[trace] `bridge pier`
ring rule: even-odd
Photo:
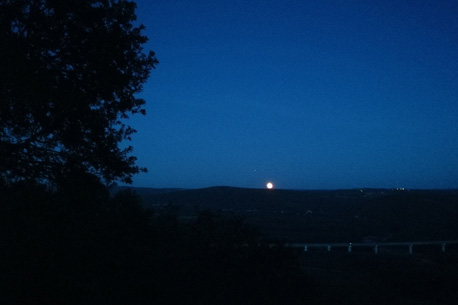
[[[445,254],[446,250],[446,243],[442,243],[441,246],[442,253],[443,251]]]
[[[413,252],[413,245],[411,244],[409,244],[409,254],[412,254]]]
[[[375,245],[374,248],[374,253],[377,254],[378,254],[378,245]]]

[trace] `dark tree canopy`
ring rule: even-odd
[[[129,115],[137,113],[145,114],[143,107],[145,101],[135,97],[148,77],[151,69],[158,63],[152,51],[144,52],[143,46],[147,39],[142,33],[144,26],[134,26],[136,4],[130,1],[118,0],[0,0],[0,180],[4,183],[27,181],[54,184],[74,173],[90,175],[106,184],[117,180],[130,183],[132,175],[145,170],[135,164],[136,158],[130,155],[132,147],[119,148],[120,141],[128,140],[135,131],[123,122]]]

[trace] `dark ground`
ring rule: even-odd
[[[359,242],[367,236],[372,236],[381,241],[404,241],[449,240],[458,239],[458,190],[407,190],[367,189],[315,191],[249,189],[224,187],[215,187],[206,189],[188,190],[175,190],[135,189],[142,198],[144,207],[159,211],[165,207],[174,207],[182,217],[193,217],[201,210],[207,209],[220,212],[224,215],[239,215],[252,225],[258,228],[265,237],[291,243],[300,242]]]
[[[397,241],[458,240],[458,194],[457,190],[389,190],[373,189],[324,191],[256,190],[220,187],[200,190],[175,190],[168,192],[143,194],[145,206],[157,209],[164,205],[173,206],[183,215],[189,217],[200,209],[211,209],[225,215],[239,214],[250,224],[259,229],[266,240],[289,242],[361,242],[364,237],[368,236],[382,242]],[[303,287],[316,297],[316,304],[455,304],[458,297],[458,246],[447,246],[447,253],[442,253],[439,246],[414,249],[414,254],[409,255],[407,249],[379,249],[379,254],[375,255],[372,250],[355,250],[350,254],[343,250],[333,250],[329,254],[326,250],[312,249],[305,254],[298,249],[296,253],[306,277],[315,287]]]
[[[422,305],[431,304],[455,304],[458,297],[458,252],[442,254],[381,254],[375,255],[371,253],[308,253],[301,256],[302,268],[308,276],[319,288],[317,304],[418,304]]]
[[[0,196],[0,304],[258,304],[455,304],[458,297],[458,247],[447,247],[447,253],[442,253],[439,247],[416,249],[411,256],[404,250],[381,249],[376,256],[371,250],[348,253],[343,249],[324,250],[312,249],[305,253],[300,250],[278,246],[271,247],[272,240],[291,240],[305,242],[359,241],[363,236],[374,235],[381,240],[397,241],[435,239],[456,239],[457,191],[424,191],[402,192],[381,190],[313,191],[275,191],[222,188],[187,191],[148,190],[142,193],[143,205],[153,209],[145,212],[138,196],[128,191],[111,197],[101,189],[71,189],[51,194],[41,189],[18,189],[2,189]]]

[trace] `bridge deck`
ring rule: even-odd
[[[355,243],[298,243],[288,244],[285,246],[296,248],[303,248],[305,252],[310,248],[326,248],[330,252],[332,248],[339,247],[346,247],[348,252],[351,252],[353,247],[372,247],[377,255],[379,247],[408,247],[409,253],[413,253],[413,246],[433,246],[437,245],[441,247],[442,252],[446,252],[446,246],[452,244],[458,244],[458,240],[445,240],[443,241],[424,241],[402,242],[379,242],[361,243],[363,242]]]

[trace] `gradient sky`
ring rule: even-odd
[[[129,122],[138,132],[131,143],[139,165],[147,167],[150,172],[134,176],[134,186],[197,188],[221,185],[262,188],[270,180],[280,189],[332,189],[370,187],[383,188],[458,188],[458,1],[444,1],[369,1],[219,0],[138,0],[137,19],[147,27],[145,34],[150,38],[146,47],[155,50],[159,63],[139,96],[147,100],[147,116],[134,116]]]

